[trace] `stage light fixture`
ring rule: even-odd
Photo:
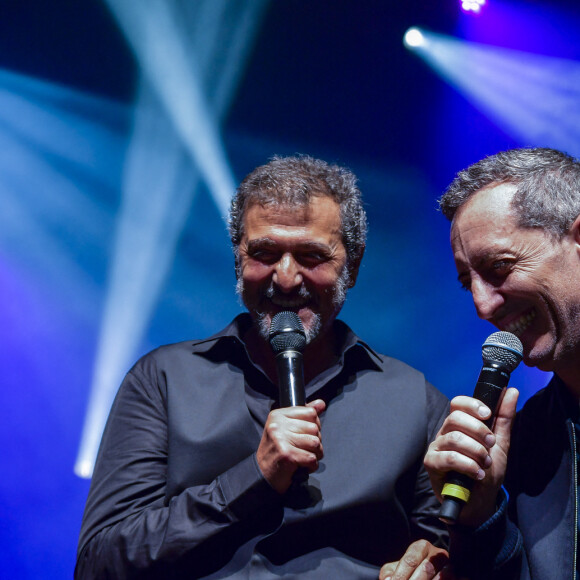
[[[461,0],[461,7],[464,12],[473,13],[480,13],[482,7],[486,4],[486,0]]]
[[[425,38],[420,28],[414,27],[410,27],[406,32],[403,39],[404,44],[408,49],[417,48],[423,46],[425,43]]]
[[[577,156],[580,152],[580,89],[576,80],[580,77],[580,63],[572,60],[551,57],[489,45],[470,42],[424,30],[425,45],[413,51],[440,75],[504,130],[522,143],[537,144],[563,150]]]

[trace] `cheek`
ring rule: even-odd
[[[271,266],[253,262],[246,263],[242,263],[241,274],[244,284],[255,284],[263,282],[271,277],[273,270]]]
[[[304,278],[307,284],[312,287],[317,288],[325,293],[332,291],[336,288],[339,280],[340,274],[333,269],[327,269],[313,270],[304,275]]]

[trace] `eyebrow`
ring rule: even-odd
[[[327,253],[331,251],[331,248],[326,244],[313,241],[306,241],[293,244],[293,247],[301,251],[311,251],[315,250],[317,251]],[[249,252],[258,248],[272,248],[279,247],[281,244],[272,239],[267,237],[259,238],[248,241],[247,248]]]

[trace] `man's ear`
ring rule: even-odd
[[[569,230],[573,240],[578,247],[579,252],[580,250],[580,215],[578,215]]]

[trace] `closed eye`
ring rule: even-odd
[[[303,265],[309,267],[313,267],[325,262],[327,262],[330,258],[329,256],[323,253],[319,252],[307,252],[305,253],[300,253],[296,255],[297,261]]]
[[[506,275],[510,272],[512,263],[507,260],[500,260],[493,262],[492,267],[495,274],[501,276]]]
[[[248,256],[252,259],[266,264],[272,264],[277,262],[280,258],[280,253],[268,250],[261,249],[248,252]]]

